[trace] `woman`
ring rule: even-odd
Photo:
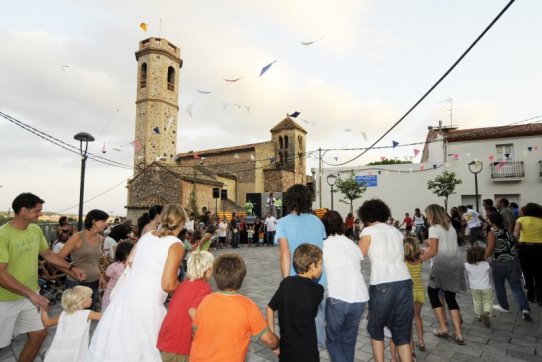
[[[326,345],[332,361],[354,361],[355,347],[359,324],[365,308],[369,295],[361,270],[361,263],[363,256],[358,246],[344,234],[344,227],[341,215],[335,211],[328,211],[322,218],[328,238],[324,240],[323,251],[323,261],[327,275],[329,295],[326,301]]]
[[[519,245],[518,249],[521,266],[525,280],[525,286],[527,290],[527,297],[530,302],[536,302],[542,306],[542,209],[541,205],[534,203],[529,203],[520,209],[520,216],[516,222],[514,231],[514,235],[519,241]]]
[[[425,221],[426,223],[425,217],[421,212],[419,208],[415,208],[414,219],[415,234],[419,242],[422,243],[424,239],[424,235],[423,234],[425,226]]]
[[[432,258],[432,265],[429,278],[428,295],[434,312],[440,326],[433,331],[434,335],[440,337],[447,337],[449,333],[445,321],[445,313],[439,297],[439,289],[443,290],[446,303],[453,323],[454,329],[452,337],[458,345],[464,345],[464,340],[462,332],[460,308],[456,300],[456,293],[466,290],[466,286],[463,265],[464,262],[459,250],[457,242],[457,234],[452,225],[449,217],[441,206],[434,204],[430,204],[425,210],[427,219],[430,226],[428,233],[429,241],[428,247],[422,255],[420,260],[425,261]]]
[[[219,244],[219,248],[221,249],[225,246],[227,231],[228,226],[228,222],[226,217],[224,217],[218,226]]]
[[[95,311],[97,306],[98,296],[100,288],[104,289],[107,285],[104,277],[100,270],[100,259],[102,255],[102,250],[103,238],[100,234],[104,229],[109,216],[105,211],[95,209],[88,212],[84,221],[84,230],[73,235],[59,252],[58,255],[64,258],[71,254],[72,266],[76,266],[84,271],[87,276],[85,281],[74,280],[71,276],[67,276],[65,288],[71,288],[77,285],[87,286],[91,288],[93,292],[91,309]]]
[[[521,267],[516,246],[516,241],[512,234],[505,228],[503,216],[499,213],[491,213],[486,216],[491,228],[487,236],[487,244],[484,257],[485,259],[492,257],[491,267],[498,305],[501,311],[505,312],[509,312],[509,305],[505,285],[507,279],[517,304],[522,312],[524,320],[531,321],[530,308],[524,291],[522,286],[521,275]]]
[[[412,360],[411,339],[411,332],[414,313],[412,283],[410,274],[404,260],[403,236],[394,226],[385,224],[391,213],[389,207],[382,201],[378,199],[373,199],[364,202],[358,211],[358,215],[364,225],[359,243],[363,256],[368,255],[371,261],[371,271],[369,291],[369,311],[367,329],[371,338],[371,344],[375,361],[384,361],[384,327],[389,327],[393,340],[397,347],[401,361],[407,362]]]
[[[184,210],[177,205],[166,205],[163,210],[160,229],[143,235],[127,261],[131,266],[129,273],[121,283],[96,329],[91,342],[88,361],[161,361],[160,353],[156,347],[158,332],[166,313],[164,303],[168,294],[174,292],[179,284],[177,278],[180,265],[184,255],[184,249],[180,240],[176,237],[184,227],[187,218]]]
[[[351,239],[353,239],[354,227],[354,223],[355,219],[352,213],[348,213],[348,214],[345,220],[345,225],[346,229],[345,236]]]
[[[159,223],[160,225],[161,219],[160,215],[163,208],[161,205],[154,205],[149,209],[148,213],[142,214],[138,220],[137,228],[138,232],[138,237],[144,236],[147,232],[157,230]]]

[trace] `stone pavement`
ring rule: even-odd
[[[457,295],[463,318],[463,327],[466,346],[459,346],[450,338],[443,339],[433,336],[432,331],[437,325],[428,300],[422,310],[426,348],[426,352],[416,351],[418,361],[542,361],[542,308],[531,303],[533,322],[524,322],[511,295],[509,297],[512,311],[508,315],[496,311],[491,319],[491,328],[485,328],[481,322],[475,321],[470,292]],[[241,292],[256,302],[264,313],[267,304],[280,282],[277,247],[243,247],[238,249],[214,251],[215,256],[225,252],[239,253],[245,260],[248,270]],[[356,361],[373,361],[370,340],[366,331],[366,312],[359,328],[355,355]],[[277,357],[268,349],[254,340],[250,345],[247,362],[278,361]],[[11,345],[0,351],[0,362],[15,361],[26,340],[26,336],[18,336]],[[371,263],[367,260],[362,263],[362,271],[368,283]],[[54,329],[51,329],[42,349],[43,353],[49,345],[54,335]],[[321,352],[321,361],[330,361],[329,356],[325,350]],[[427,280],[429,263],[424,263],[424,280]],[[390,358],[389,349],[386,349],[386,361]],[[56,305],[53,310],[59,310]]]

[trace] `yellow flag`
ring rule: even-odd
[[[147,32],[147,24],[145,23],[140,23],[139,27],[145,32]]]

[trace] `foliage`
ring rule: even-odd
[[[410,164],[413,162],[409,161],[405,161],[392,159],[386,159],[382,161],[375,161],[368,164],[369,166],[376,165],[382,165],[401,164]]]
[[[199,209],[197,203],[196,187],[194,183],[191,191],[189,195],[187,209],[189,215],[192,214],[196,217],[200,216],[199,215]]]
[[[346,198],[339,201],[347,204],[350,204],[350,213],[353,213],[353,201],[357,199],[361,198],[366,189],[366,187],[358,184],[355,179],[355,173],[352,171],[349,177],[344,179],[338,178],[336,186],[337,190],[341,192]]]
[[[462,180],[457,178],[455,172],[444,171],[441,175],[437,176],[432,180],[428,180],[428,189],[439,197],[445,197],[444,206],[447,211],[448,199],[449,195],[453,194],[456,186],[457,185],[462,183]]]

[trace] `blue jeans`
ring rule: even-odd
[[[508,261],[493,261],[491,265],[497,301],[502,308],[508,310],[510,307],[507,299],[507,295],[505,285],[505,280],[508,280],[513,296],[521,311],[530,311],[529,305],[522,286],[521,277],[521,266],[519,260],[510,260]]]
[[[92,289],[92,304],[90,308],[91,310],[96,311],[98,299],[99,291],[99,280],[93,281],[95,282],[74,281],[67,279],[66,278],[65,284],[65,288],[72,288],[76,286],[84,286],[88,287]]]
[[[341,300],[329,297],[326,302],[326,343],[329,354],[333,362],[354,362],[354,357],[355,347],[359,324],[367,302],[348,303]]]
[[[328,295],[328,291],[326,287],[325,288],[324,295],[322,300],[318,307],[317,315],[315,319],[316,328],[318,345],[319,349],[326,348],[326,322],[325,318],[326,312],[326,300]]]
[[[274,246],[274,242],[276,231],[267,231],[266,234],[266,244],[269,246]]]

